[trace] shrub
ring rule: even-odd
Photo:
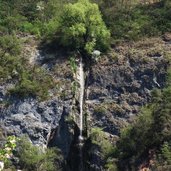
[[[27,138],[23,138],[18,142],[17,147],[16,156],[19,157],[19,163],[24,170],[29,171],[54,171],[58,168],[55,167],[55,162],[62,159],[57,149],[46,149],[42,150],[41,147],[35,146],[30,143]]]
[[[110,33],[107,29],[102,19],[102,17],[98,7],[97,4],[91,3],[87,0],[79,0],[78,2],[73,4],[69,3],[70,4],[65,5],[64,10],[59,21],[59,30],[61,37],[60,36],[61,43],[62,45],[70,48],[75,50],[79,50],[82,52],[87,52],[85,53],[90,54],[92,53],[94,49],[105,50],[109,45]]]
[[[21,51],[21,47],[19,39],[15,36],[17,35],[5,35],[1,37],[0,38],[0,56],[2,57],[6,55],[7,54],[12,55],[10,56],[15,56],[19,55]]]
[[[171,109],[171,97],[170,72],[169,70],[168,78],[168,82],[167,87],[162,90],[157,90],[153,91],[153,100],[151,104],[141,109],[141,113],[134,123],[122,131],[120,139],[117,143],[117,153],[114,155],[119,159],[119,163],[122,169],[126,169],[126,165],[122,166],[123,161],[126,161],[127,165],[132,166],[139,160],[143,157],[149,155],[149,150],[154,149],[156,154],[157,152],[159,157],[158,160],[160,166],[166,166],[166,168],[170,168],[171,156],[171,149],[170,145],[171,131],[171,117],[170,113]]]
[[[3,83],[7,81],[8,80],[12,80],[16,83],[14,88],[8,91],[12,94],[19,95],[20,97],[35,96],[42,100],[48,97],[48,90],[53,87],[53,82],[52,77],[49,76],[44,70],[37,66],[37,68],[33,68],[28,66],[28,62],[25,58],[20,56],[21,51],[21,47],[20,42],[16,36],[14,35],[7,35],[0,37],[0,58],[1,56],[0,65],[0,82]]]
[[[21,27],[24,21],[25,23],[26,19],[25,17],[18,14],[18,15],[11,16],[7,16],[3,21],[2,19],[1,25],[5,27],[6,28],[5,32],[9,34],[13,34],[12,33],[17,31],[20,30]]]
[[[168,142],[164,142],[164,143],[161,148],[161,156],[165,162],[167,162],[168,165],[171,165],[171,147],[169,143]]]
[[[113,153],[114,149],[113,145],[111,143],[106,137],[105,132],[101,131],[103,130],[101,129],[97,127],[98,128],[94,128],[91,130],[91,134],[90,136],[93,144],[99,145],[97,146],[100,148],[102,157],[105,159],[106,159]]]
[[[0,78],[1,78],[0,82],[3,82],[11,78],[15,75],[14,73],[18,67],[20,63],[20,57],[19,57],[21,50],[20,41],[18,39],[15,35],[7,35],[0,37],[0,59],[1,57],[0,64]]]
[[[13,167],[11,161],[11,160],[13,157],[13,151],[14,151],[16,147],[16,143],[17,139],[15,136],[9,136],[4,139],[5,141],[5,145],[4,143],[2,147],[0,147],[0,162],[3,162],[5,164],[5,168],[12,167]]]
[[[106,115],[107,111],[105,107],[103,106],[97,106],[94,110],[94,114],[98,116],[98,117],[102,117]]]
[[[104,20],[107,25],[110,29],[112,37],[112,42],[116,42],[119,40],[136,40],[144,36],[151,36],[160,35],[163,33],[171,30],[171,21],[170,19],[171,13],[169,9],[170,5],[170,1],[168,0],[158,2],[154,3],[150,3],[147,5],[140,3],[140,1],[131,0],[129,1],[121,1],[115,0],[111,1],[99,0],[101,1],[93,0],[95,2],[99,5],[103,15]]]
[[[118,171],[118,168],[116,162],[118,161],[114,159],[110,159],[110,157],[107,161],[106,166],[105,164],[105,169],[106,167],[107,171]]]
[[[14,88],[10,89],[9,91],[11,95],[17,95],[20,97],[26,97],[31,96],[36,97],[40,100],[45,100],[48,96],[48,90],[52,88],[53,88],[53,82],[52,77],[49,76],[43,69],[39,68],[34,69],[32,70],[28,70],[26,67],[25,70],[24,68],[20,74],[20,77],[18,82],[17,83]]]

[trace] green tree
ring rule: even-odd
[[[19,165],[26,171],[51,171],[60,170],[56,164],[62,162],[63,159],[58,149],[46,149],[42,150],[42,148],[34,145],[33,146],[31,142],[29,142],[27,138],[23,138],[18,142],[17,147],[16,154],[15,154],[19,159]]]
[[[141,113],[137,119],[128,127],[121,132],[120,140],[116,143],[116,150],[114,155],[118,160],[119,167],[121,167],[121,170],[126,170],[127,166],[131,167],[135,165],[137,161],[149,155],[150,149],[155,150],[154,152],[157,157],[156,162],[154,166],[154,170],[160,170],[159,167],[162,167],[162,170],[170,170],[171,156],[171,114],[170,116],[171,110],[171,84],[170,69],[168,69],[167,82],[167,87],[161,90],[154,90],[152,93],[153,99],[152,97],[152,102],[148,105],[142,108]],[[123,161],[127,163],[123,166]]]
[[[7,55],[7,54],[10,55],[15,56],[20,55],[21,51],[21,47],[19,39],[15,36],[17,35],[4,35],[6,36],[1,36],[0,39],[0,55],[1,57]],[[1,65],[2,60],[0,63]]]
[[[164,142],[163,146],[162,144],[161,152],[162,158],[165,159],[163,160],[167,162],[167,164],[171,164],[171,148],[169,143],[168,142]]]
[[[108,29],[107,29],[103,20],[97,4],[93,3],[91,3],[87,0],[80,0],[76,3],[72,4],[70,3],[65,5],[60,20],[59,28],[61,37],[60,36],[61,44],[64,46],[72,48],[70,49],[78,50],[82,53],[89,54],[95,49],[101,50],[105,50],[107,49],[109,45],[110,33]]]

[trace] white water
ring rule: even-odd
[[[80,98],[79,100],[80,104],[79,102],[80,106],[80,134],[79,139],[82,140],[83,138],[82,134],[83,130],[83,105],[84,91],[84,73],[82,59],[80,59],[79,68],[79,77],[80,91]]]
[[[0,161],[0,171],[2,171],[4,168],[4,162]]]
[[[160,87],[160,85],[157,81],[156,75],[155,74],[153,80],[155,84],[159,87]]]

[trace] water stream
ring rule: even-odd
[[[80,96],[79,100],[80,104],[79,102],[80,106],[79,105],[80,109],[80,126],[79,124],[80,128],[80,134],[79,139],[82,140],[83,138],[83,132],[82,134],[83,130],[83,106],[84,92],[84,72],[82,59],[81,57],[79,64],[79,77],[80,91]]]
[[[84,92],[84,70],[83,65],[82,58],[80,58],[79,65],[79,76],[78,78],[80,86],[79,91],[79,107],[80,111],[78,112],[80,112],[79,119],[80,135],[79,136],[79,149],[80,147],[79,154],[80,158],[79,171],[83,171],[83,150],[82,152],[83,140],[84,140],[83,137],[83,108]]]

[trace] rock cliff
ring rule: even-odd
[[[134,116],[136,116],[141,107],[149,102],[151,97],[150,92],[155,88],[163,88],[165,84],[168,63],[168,59],[171,49],[171,45],[160,38],[153,38],[134,43],[127,43],[114,47],[109,53],[104,55],[102,54],[100,59],[94,64],[91,67],[86,79],[86,84],[84,106],[84,114],[86,122],[84,126],[89,130],[93,127],[99,127],[110,136],[118,136],[120,132],[121,128],[125,127],[128,123],[133,121]],[[45,53],[43,49],[39,50],[35,48],[35,53],[27,52],[26,56],[30,58],[30,65],[38,65],[46,69],[49,74],[53,76],[56,86],[56,90],[49,90],[50,97],[48,100],[41,102],[33,98],[20,99],[15,97],[9,98],[6,90],[14,84],[11,83],[4,84],[0,86],[0,99],[1,103],[0,110],[0,116],[1,126],[8,135],[14,135],[18,136],[27,135],[33,143],[42,146],[56,146],[61,149],[66,159],[71,160],[71,156],[67,155],[73,154],[70,148],[72,146],[78,131],[78,103],[75,91],[73,89],[74,78],[69,61],[66,59],[67,55],[62,52],[58,52],[51,54]],[[96,160],[93,160],[91,164],[94,165],[95,170],[100,170],[99,166],[97,166]]]

